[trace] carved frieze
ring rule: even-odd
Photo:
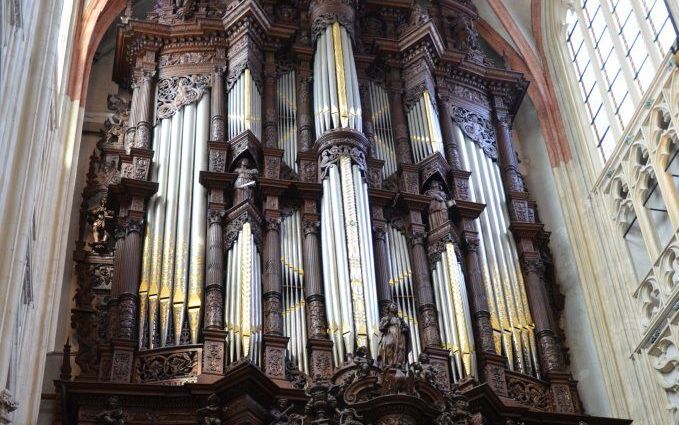
[[[474,112],[459,106],[452,106],[452,118],[460,127],[464,134],[477,144],[489,158],[496,160],[498,154],[495,133],[493,126],[490,120]]]
[[[157,115],[158,119],[164,119],[172,117],[181,107],[196,102],[201,98],[205,91],[211,84],[211,75],[205,75],[199,74],[186,76],[165,78],[160,80],[157,85],[158,89],[157,104]]]
[[[135,363],[134,382],[145,383],[165,381],[164,382],[174,381],[178,384],[195,381],[200,371],[199,363],[200,351],[195,349],[191,350],[182,350],[151,354],[138,356]]]

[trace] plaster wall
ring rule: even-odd
[[[599,416],[610,416],[611,412],[605,394],[600,363],[596,353],[590,319],[585,308],[581,284],[593,284],[593,282],[581,282],[578,275],[573,249],[566,227],[552,168],[547,154],[546,145],[540,128],[536,110],[530,99],[526,97],[517,113],[514,123],[514,137],[521,162],[521,170],[525,177],[529,192],[537,203],[540,217],[546,229],[551,232],[550,245],[555,266],[557,283],[566,300],[560,324],[566,335],[565,343],[568,348],[573,376],[578,382],[578,388],[587,414]]]

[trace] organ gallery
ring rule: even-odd
[[[159,0],[143,18],[125,14],[117,27],[113,80],[122,90],[109,96],[110,117],[91,160],[80,212],[81,224],[74,256],[78,282],[70,318],[78,348],[73,365],[65,360],[57,385],[57,423],[70,424],[531,424],[621,424],[630,422],[585,415],[571,372],[559,322],[560,304],[546,232],[521,174],[512,134],[513,119],[529,83],[503,61],[488,55],[475,27],[479,16],[469,0],[336,0],[288,1],[250,0]]]

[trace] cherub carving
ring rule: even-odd
[[[277,405],[272,408],[269,412],[271,420],[270,425],[285,425],[290,423],[289,412],[294,406],[289,403],[288,399],[284,398],[279,398]]]
[[[206,406],[197,410],[197,413],[199,417],[199,425],[224,425],[223,418],[228,407],[221,407],[219,397],[214,393],[208,397]]]
[[[122,410],[119,406],[119,400],[117,396],[112,396],[107,399],[107,409],[103,410],[97,414],[96,419],[99,424],[106,425],[125,425],[125,415]]]
[[[110,237],[110,235],[106,229],[106,220],[112,218],[112,211],[108,210],[105,205],[105,198],[102,198],[98,207],[90,212],[90,220],[92,228],[92,237],[93,241],[92,245],[95,251],[100,252],[105,250]]]

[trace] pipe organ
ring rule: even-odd
[[[277,80],[278,118],[278,147],[283,150],[283,162],[294,171],[297,172],[297,153],[298,149],[297,128],[297,110],[296,112],[297,97],[295,85],[295,71],[293,70],[280,75]]]
[[[163,384],[181,387],[171,392],[176,407],[153,401],[168,416],[220,418],[227,423],[264,423],[266,409],[274,419],[290,412],[306,421],[339,420],[329,398],[332,383],[339,408],[358,411],[372,423],[387,423],[388,415],[404,415],[404,423],[444,423],[468,391],[475,391],[477,422],[486,421],[487,391],[493,392],[494,414],[517,420],[517,404],[529,412],[572,414],[575,425],[581,417],[577,391],[565,365],[553,295],[548,239],[521,177],[511,135],[511,122],[528,85],[521,74],[494,64],[481,49],[475,27],[478,15],[469,1],[395,3],[387,8],[375,1],[329,0],[304,2],[159,0],[147,16],[127,16],[120,27],[113,76],[129,99],[111,103],[119,110],[93,160],[82,208],[112,235],[110,243],[92,242],[90,226],[83,229],[77,254],[78,284],[73,321],[83,382],[97,380],[104,391],[131,382],[142,401]],[[80,419],[97,417],[75,389],[81,382],[64,383],[65,406],[80,406]],[[186,406],[207,402],[206,394],[215,391],[211,406],[185,413]],[[227,399],[239,401],[225,413],[216,404]],[[294,401],[289,408],[271,406],[282,396]],[[370,408],[377,390],[381,405]],[[109,277],[108,285],[91,286]]]
[[[199,173],[207,165],[207,146],[210,112],[210,92],[206,89],[199,98],[172,111],[159,108],[157,113],[158,119],[154,133],[157,152],[151,176],[159,182],[159,189],[149,202],[143,258],[142,276],[139,288],[140,305],[139,338],[140,347],[152,348],[178,344],[196,344],[198,340],[202,304],[205,257],[206,209],[206,192],[199,182]],[[161,81],[160,89],[170,82]]]
[[[410,131],[413,155],[415,162],[419,162],[435,152],[443,152],[442,139],[438,116],[433,106],[431,96],[426,89],[416,102],[410,108],[407,114],[409,131]]]
[[[481,266],[484,286],[489,296],[494,338],[497,352],[502,352],[507,358],[510,370],[518,370],[526,374],[539,376],[535,340],[533,332],[534,326],[527,303],[525,288],[516,250],[514,238],[509,230],[509,216],[503,191],[499,167],[473,141],[465,137],[457,124],[454,128],[455,136],[458,141],[463,162],[466,168],[472,171],[470,186],[473,200],[486,204],[486,208],[477,221],[476,225],[480,238]]]
[[[386,162],[382,170],[383,178],[387,178],[396,172],[398,163],[397,158],[392,130],[391,115],[389,99],[385,89],[371,80],[369,84],[369,91],[372,117],[375,133],[375,157]]]
[[[303,282],[304,272],[302,262],[302,227],[300,210],[296,209],[288,215],[283,217],[281,223],[281,260],[283,271],[282,279],[283,291],[283,309],[284,333],[290,337],[288,347],[290,360],[296,364],[298,368],[308,374],[309,369],[306,349],[307,343],[306,316]]]

